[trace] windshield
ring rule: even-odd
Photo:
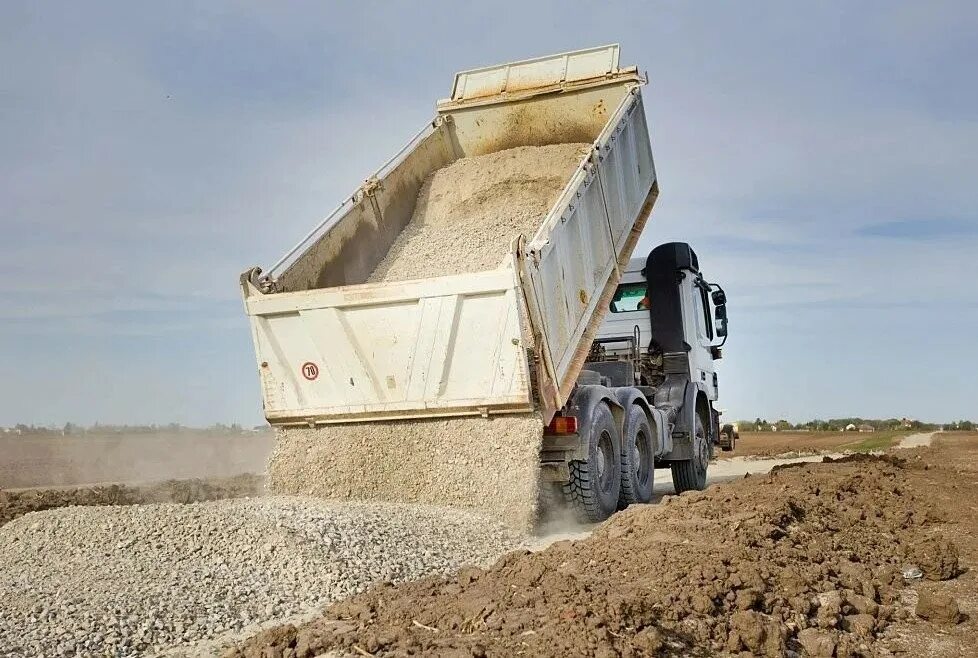
[[[610,310],[615,313],[643,310],[649,307],[646,295],[646,282],[638,282],[619,285],[613,298],[610,305]]]

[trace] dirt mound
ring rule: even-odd
[[[276,654],[277,649],[300,658],[335,648],[342,655],[370,654],[395,655],[587,655],[610,656],[738,652],[777,656],[804,648],[813,655],[857,656],[870,653],[876,634],[893,620],[910,614],[898,604],[905,558],[942,517],[926,500],[911,493],[898,462],[871,458],[798,467],[678,497],[666,497],[661,505],[633,507],[615,516],[586,540],[557,542],[541,553],[517,552],[505,556],[489,570],[464,569],[451,579],[433,578],[397,586],[383,586],[329,608],[324,619],[255,638],[228,655],[235,658]]]
[[[411,221],[402,231],[386,256],[369,278],[370,282],[395,281],[485,271],[497,268],[510,247],[510,241],[519,234],[531,239],[591,145],[571,143],[536,147],[519,147],[474,157],[462,158],[432,174],[423,185]]]
[[[914,612],[920,617],[939,624],[950,625],[959,623],[961,619],[958,603],[953,597],[924,588],[920,593]]]
[[[929,536],[911,544],[907,552],[908,560],[916,564],[922,571],[925,578],[936,581],[948,580],[957,576],[960,572],[958,552],[954,544],[939,537]]]
[[[79,506],[131,505],[168,502],[185,503],[260,495],[263,490],[263,477],[245,473],[235,477],[175,480],[135,485],[127,484],[110,484],[63,488],[44,488],[9,490],[0,490],[0,526],[27,513],[62,507]]]

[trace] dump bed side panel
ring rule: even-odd
[[[245,303],[250,314],[267,419],[277,423],[358,420],[476,414],[488,411],[524,411],[532,409],[528,368],[520,328],[516,279],[512,268],[498,271],[379,286],[371,285],[272,295],[248,294]]]
[[[563,406],[577,377],[624,267],[645,224],[658,190],[640,89],[636,86],[624,99],[598,140],[591,161],[575,177],[552,213],[521,256],[521,274],[539,349],[544,359],[541,390],[550,393],[543,401],[548,415]]]
[[[278,277],[276,287],[277,291],[290,292],[364,283],[386,254],[398,235],[411,218],[419,191],[426,177],[455,160],[456,156],[445,125],[439,120],[424,132],[404,157],[393,162],[389,171],[381,171],[354,194],[341,212]]]

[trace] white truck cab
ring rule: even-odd
[[[634,352],[636,343],[639,351],[648,350],[651,355],[664,349],[651,343],[653,334],[653,316],[660,322],[675,325],[669,329],[663,327],[658,333],[674,333],[675,328],[680,330],[689,360],[689,377],[711,402],[718,399],[718,382],[715,363],[721,356],[719,349],[726,337],[725,295],[719,285],[706,282],[699,269],[695,252],[682,242],[661,246],[673,251],[688,249],[688,267],[679,262],[674,269],[677,278],[675,291],[680,310],[678,317],[652,308],[652,296],[672,296],[671,291],[661,290],[658,295],[650,294],[650,283],[646,276],[647,263],[650,258],[631,258],[596,337],[605,347],[605,355],[623,358]],[[718,312],[715,300],[720,300]],[[639,383],[652,384],[651,380]]]
[[[545,436],[542,463],[554,473],[552,481],[561,483],[566,497],[584,510],[586,517],[599,521],[617,506],[650,501],[654,469],[670,467],[677,492],[706,487],[706,472],[715,446],[730,449],[722,440],[717,409],[718,381],[715,365],[727,336],[726,296],[721,287],[704,279],[695,253],[687,243],[667,243],[654,248],[646,258],[631,259],[621,277],[578,380],[578,386],[565,413],[576,418],[577,442]],[[621,415],[619,436],[607,429],[612,424],[604,406]],[[620,473],[621,484],[616,490],[611,481],[615,472]]]

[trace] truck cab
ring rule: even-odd
[[[631,258],[609,306],[608,312],[597,334],[597,341],[604,346],[605,355],[617,359],[627,358],[637,347],[640,354],[639,383],[652,386],[660,373],[658,368],[663,354],[685,351],[688,355],[690,380],[713,402],[718,399],[718,380],[715,363],[721,356],[720,346],[726,335],[725,295],[719,285],[708,283],[700,271],[696,253],[686,243],[669,243],[656,248],[645,258]]]
[[[574,441],[560,440],[560,430],[569,426],[565,420],[552,423],[544,440],[543,471],[555,473],[552,480],[562,485],[566,499],[578,507],[587,520],[597,521],[633,502],[650,502],[655,469],[671,469],[676,493],[706,487],[706,473],[715,445],[722,445],[718,410],[718,378],[715,365],[727,336],[726,296],[720,285],[708,281],[701,272],[697,255],[688,244],[675,242],[658,246],[644,258],[631,258],[609,303],[608,311],[595,337],[571,401],[562,415],[573,417]],[[572,446],[572,450],[559,453],[559,446]],[[617,486],[613,481],[616,472],[621,480]]]

